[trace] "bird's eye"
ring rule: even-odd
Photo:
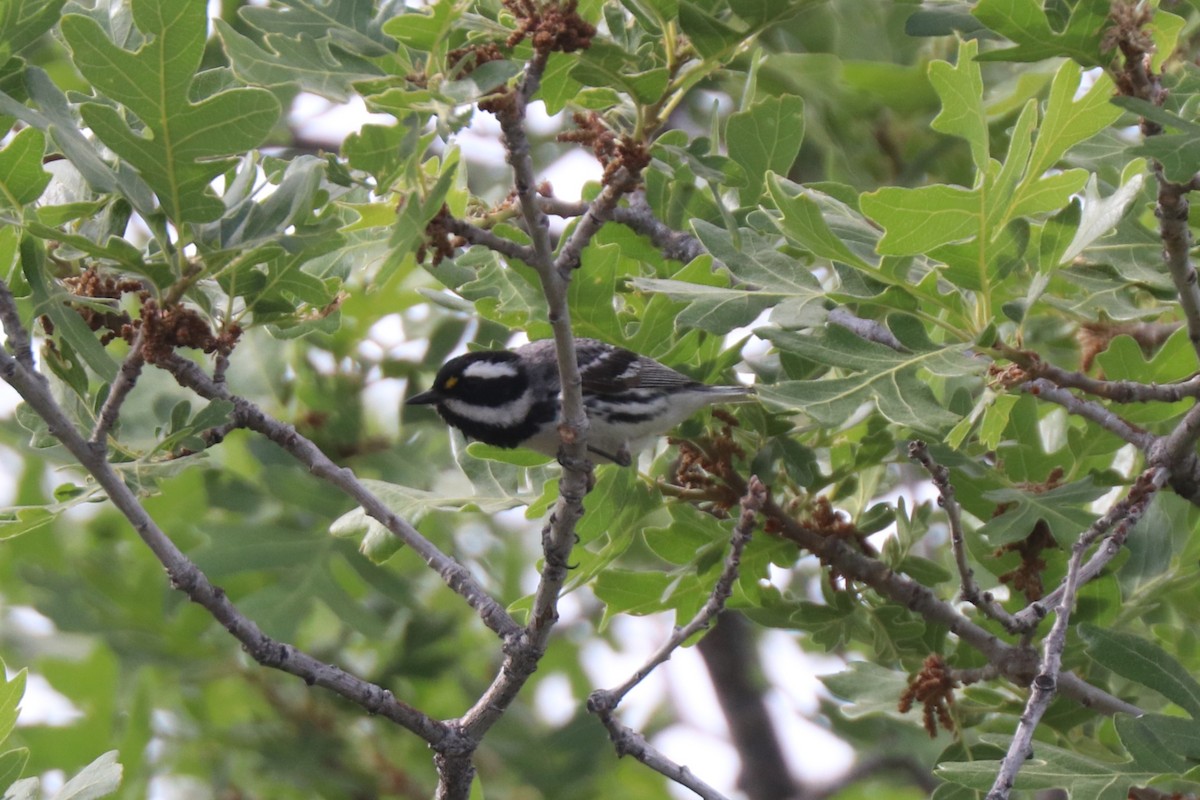
[[[458,383],[459,379],[455,376],[450,376],[452,377],[447,378],[443,385],[443,389],[448,391],[452,389]]]

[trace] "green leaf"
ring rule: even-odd
[[[1114,229],[1124,216],[1131,203],[1138,197],[1144,184],[1145,176],[1142,172],[1132,177],[1107,197],[1100,197],[1097,176],[1093,174],[1084,188],[1084,201],[1082,205],[1082,213],[1076,233],[1057,263],[1064,264],[1072,261],[1100,238]]]
[[[639,69],[639,63],[631,58],[623,49],[602,41],[594,41],[592,46],[580,54],[569,74],[571,80],[593,87],[608,87],[624,93],[639,103],[652,103],[660,99],[668,86],[670,75],[669,71],[662,67],[645,70]]]
[[[100,756],[63,785],[59,792],[54,796],[54,800],[92,800],[112,794],[120,786],[123,768],[117,761],[118,751],[112,750]]]
[[[535,98],[543,100],[548,114],[557,114],[570,102],[576,98],[582,88],[582,84],[571,76],[579,61],[578,55],[555,52],[549,56],[540,86]]]
[[[686,503],[672,503],[667,509],[671,517],[671,523],[666,527],[649,527],[642,532],[648,547],[659,557],[670,564],[681,565],[696,564],[698,572],[702,572],[720,562],[729,538],[728,523],[723,524],[712,515]]]
[[[841,707],[840,712],[850,720],[873,714],[883,714],[899,717],[898,705],[899,699],[908,686],[908,675],[867,661],[857,661],[841,672],[818,677],[831,693],[852,702]]]
[[[1115,726],[1122,743],[1139,769],[1165,774],[1177,774],[1185,772],[1190,766],[1188,762],[1172,749],[1170,740],[1163,737],[1167,730],[1154,724],[1149,717],[1132,717],[1121,713],[1115,719]],[[1187,724],[1193,729],[1189,738],[1193,745],[1197,740],[1197,734],[1200,734],[1200,724],[1179,719],[1178,722]]]
[[[994,547],[1026,539],[1040,520],[1046,523],[1060,546],[1069,549],[1073,543],[1097,518],[1089,509],[1090,504],[1106,493],[1109,487],[1096,485],[1090,476],[1081,480],[1040,493],[1014,488],[1004,488],[985,492],[983,497],[1007,508],[1005,512],[993,517],[979,529],[978,535]]]
[[[942,109],[930,124],[933,129],[965,139],[970,147],[976,170],[986,171],[989,157],[989,142],[987,120],[983,107],[983,83],[980,69],[975,60],[978,50],[978,42],[974,40],[964,40],[959,43],[957,64],[953,66],[944,61],[933,61],[929,67],[929,79],[940,97]]]
[[[14,728],[19,714],[20,704],[25,692],[27,673],[25,669],[20,670],[11,678],[5,678],[3,665],[0,661],[0,742],[5,741]]]
[[[1200,126],[1179,116],[1139,98],[1117,97],[1112,100],[1113,104],[1167,127],[1177,129],[1180,133],[1164,133],[1150,137],[1144,137],[1142,143],[1130,151],[1135,154],[1147,156],[1161,162],[1168,179],[1185,183],[1194,174],[1196,161],[1200,156]]]
[[[725,137],[729,156],[740,165],[750,180],[740,191],[742,205],[754,205],[761,195],[768,173],[786,174],[798,155],[804,134],[804,101],[799,97],[787,94],[758,101],[747,110],[731,114],[727,122]]]
[[[1095,135],[1117,121],[1121,112],[1110,102],[1116,90],[1107,74],[1099,75],[1085,94],[1076,98],[1082,75],[1080,67],[1071,63],[1065,63],[1056,72],[1046,103],[1045,116],[1040,126],[1036,143],[1026,172],[1025,185],[1044,178],[1045,172],[1055,166],[1069,149]],[[1086,5],[1090,0],[1083,0],[1080,5]]]
[[[665,600],[677,578],[663,572],[608,569],[602,572],[592,585],[597,598],[606,604],[606,616],[621,613],[644,615],[658,612],[666,609]]]
[[[29,750],[25,748],[19,748],[0,753],[0,797],[9,798],[8,790],[20,777],[24,770],[29,758]]]
[[[823,291],[811,273],[794,259],[779,252],[775,239],[747,229],[740,229],[737,241],[724,229],[701,220],[693,220],[693,230],[709,252],[739,281],[733,286],[719,273],[714,273],[706,261],[694,261],[670,279],[634,278],[633,285],[642,290],[658,292],[689,305],[675,319],[675,329],[695,327],[718,334],[723,334],[754,321],[763,310],[773,307],[772,320],[782,326],[794,326],[805,323],[816,324],[824,319]]]
[[[212,220],[221,214],[224,206],[208,187],[210,182],[232,165],[228,157],[262,143],[280,115],[280,106],[273,94],[261,89],[229,89],[192,103],[190,95],[204,51],[206,32],[205,6],[186,0],[133,0],[133,21],[149,40],[132,52],[111,41],[98,23],[89,17],[68,13],[60,27],[78,69],[99,91],[120,103],[138,118],[139,124],[112,106],[97,102],[84,103],[80,109],[85,122],[107,146],[137,169],[156,194],[167,215],[177,222]]]
[[[45,149],[45,138],[41,131],[31,128],[25,128],[17,133],[0,152],[0,207],[19,208],[38,199],[50,181],[51,175],[42,169],[42,160]]]
[[[31,289],[36,306],[36,313],[49,316],[54,325],[56,335],[61,337],[73,347],[83,360],[103,381],[110,383],[116,378],[118,367],[115,361],[110,357],[93,332],[74,309],[64,304],[67,293],[56,284],[52,285],[48,282],[45,267],[45,256],[41,244],[30,237],[22,237],[20,247],[22,271]]]
[[[346,102],[353,94],[352,82],[381,76],[383,71],[370,62],[341,50],[335,51],[330,48],[332,41],[328,36],[318,39],[302,35],[294,38],[280,33],[266,34],[263,38],[264,49],[219,18],[212,20],[228,55],[234,74],[248,84],[263,86],[295,85],[299,88],[339,102]]]
[[[929,387],[926,373],[944,376],[970,375],[982,368],[967,356],[969,346],[936,347],[917,352],[898,352],[884,345],[866,341],[839,327],[830,326],[819,337],[774,329],[760,329],[757,333],[773,342],[781,351],[854,373],[848,377],[826,377],[816,380],[789,381],[759,388],[759,396],[767,403],[783,409],[804,411],[824,426],[842,426],[852,419],[861,406],[872,405],[889,421],[938,436],[959,420],[959,415],[950,411],[937,401]]]
[[[980,0],[971,13],[989,28],[1014,42],[1016,47],[990,51],[980,56],[980,60],[1023,61],[1038,61],[1058,56],[1067,56],[1085,67],[1105,66],[1107,62],[1101,51],[1101,34],[1109,20],[1110,0],[1079,0],[1072,9],[1066,24],[1060,32],[1054,30],[1041,2],[1037,0]]]
[[[862,195],[860,200],[863,212],[881,225],[886,230],[878,245],[878,252],[885,255],[906,255],[926,252],[941,245],[968,239],[980,234],[984,211],[982,191],[978,189],[970,190],[950,185],[930,185],[913,189],[897,187],[887,187]]]
[[[58,516],[45,507],[26,507],[5,511],[0,511],[0,541],[14,538],[41,528],[52,522]]]
[[[1200,686],[1185,667],[1170,654],[1156,644],[1136,636],[1091,625],[1080,625],[1078,632],[1087,645],[1087,652],[1095,661],[1118,675],[1154,690],[1185,710],[1195,720],[1200,720]]]
[[[864,255],[873,251],[879,236],[862,218],[843,203],[826,194],[771,174],[767,176],[767,183],[772,201],[782,214],[776,226],[790,239],[817,257],[863,269],[874,269]],[[850,248],[854,243],[865,253],[861,256]]]
[[[23,49],[51,29],[58,20],[65,0],[7,0],[0,4],[0,64],[8,60],[9,56],[20,53]]]
[[[25,81],[32,102],[36,103],[41,112],[23,104],[7,94],[0,93],[0,111],[21,119],[51,137],[96,192],[110,192],[119,185],[139,210],[149,214],[151,207],[137,205],[136,198],[144,196],[149,197],[149,191],[135,174],[129,171],[120,176],[99,156],[93,143],[84,136],[77,120],[71,112],[66,97],[43,70],[31,66],[25,70]]]
[[[431,513],[439,511],[457,512],[474,511],[490,514],[533,502],[534,496],[511,493],[495,481],[491,481],[491,492],[457,496],[425,491],[383,481],[363,479],[362,483],[392,511],[414,526]],[[344,514],[329,525],[329,533],[338,538],[361,538],[359,550],[376,563],[383,563],[398,551],[402,545],[402,541],[360,507]],[[490,468],[483,466],[476,480]],[[481,466],[494,463],[477,461]]]
[[[395,45],[380,32],[380,20],[397,20],[393,6],[384,3],[377,8],[373,0],[340,0],[336,3],[307,0],[279,0],[269,6],[243,6],[238,13],[248,24],[265,33],[274,33],[293,38],[327,39],[340,49],[366,58],[386,56],[395,49]]]
[[[1140,770],[1132,760],[1121,763],[1100,761],[1039,741],[1034,744],[1033,754],[1022,766],[1012,787],[1023,792],[1044,789],[1062,789],[1074,800],[1126,800],[1130,787],[1148,784],[1158,773]],[[935,773],[938,777],[981,791],[986,791],[991,788],[1001,764],[999,760],[978,760],[970,762],[945,762],[938,764]],[[980,740],[987,744],[996,744],[1007,749],[1008,740],[1004,737],[986,734]]]
[[[418,11],[414,10],[396,16],[384,23],[383,32],[415,50],[428,52],[433,51],[440,45],[444,47],[449,34],[462,15],[462,10],[449,0],[439,0]]]
[[[474,458],[478,459],[491,460],[521,467],[527,467],[542,466],[552,462],[553,458],[538,452],[522,448],[507,449],[484,444],[480,442],[471,442],[467,448],[467,453]]]
[[[746,38],[744,33],[737,31],[715,18],[711,10],[703,8],[691,0],[679,0],[679,24],[699,54],[706,59],[719,59]]]
[[[1182,756],[1190,761],[1200,760],[1200,724],[1195,720],[1157,714],[1147,714],[1133,719],[1120,714],[1117,718],[1118,722],[1125,720],[1126,724],[1135,720],[1145,731],[1138,731],[1139,736],[1152,736],[1163,750]],[[1122,732],[1122,741],[1129,747]]]

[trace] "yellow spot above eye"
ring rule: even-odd
[[[443,390],[449,390],[453,388],[458,382],[458,378],[456,376],[452,376],[447,378],[443,385]]]

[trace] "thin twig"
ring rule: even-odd
[[[656,772],[691,790],[704,800],[729,800],[726,796],[697,777],[687,766],[681,765],[668,758],[647,742],[643,736],[622,723],[613,714],[597,714],[608,732],[619,757],[629,755]]]
[[[1066,370],[1044,361],[1036,354],[999,344],[995,347],[1003,357],[1017,364],[1032,378],[1043,378],[1062,388],[1077,389],[1092,395],[1118,403],[1175,402],[1188,398],[1200,397],[1200,374],[1193,375],[1185,380],[1167,384],[1145,383],[1127,380],[1101,380],[1077,371]]]
[[[952,549],[960,576],[962,595],[965,599],[986,615],[997,621],[1010,633],[1016,632],[1017,628],[1012,617],[990,594],[981,590],[974,578],[974,572],[967,559],[961,513],[950,478],[949,469],[933,460],[925,442],[913,440],[909,446],[909,457],[917,461],[926,469],[939,493],[939,503],[945,510],[950,530]]]
[[[26,369],[33,372],[34,366],[30,336],[21,321],[15,299],[6,283],[0,280],[0,321],[6,334],[8,346],[14,355],[16,362]]]
[[[705,603],[687,624],[675,628],[671,635],[640,668],[623,683],[613,689],[594,692],[592,696],[596,702],[589,698],[589,709],[597,713],[599,708],[610,707],[613,711],[627,694],[659,666],[670,658],[673,652],[689,638],[707,627],[721,611],[730,595],[738,574],[742,552],[749,541],[757,523],[757,516],[768,498],[766,488],[756,476],[751,476],[741,502],[742,512],[731,536],[730,547],[723,570]]]
[[[1028,685],[1037,673],[1039,661],[1036,653],[1025,647],[1016,647],[1005,642],[991,632],[967,618],[952,605],[939,599],[930,588],[890,568],[882,561],[859,552],[842,538],[801,524],[772,500],[768,500],[762,511],[773,522],[778,534],[816,555],[821,562],[847,579],[868,585],[878,594],[900,605],[928,622],[944,626],[961,640],[978,651],[1007,679],[1021,686]],[[1137,707],[1089,684],[1073,675],[1065,674],[1059,680],[1059,693],[1103,714],[1142,713]],[[745,491],[745,484],[735,472],[721,476],[731,490],[740,494]]]
[[[557,603],[568,574],[570,553],[575,542],[575,527],[583,512],[583,499],[591,484],[591,465],[586,459],[587,418],[583,407],[582,388],[567,298],[570,276],[555,271],[546,215],[541,209],[525,125],[525,107],[540,81],[545,59],[536,57],[527,64],[525,77],[512,99],[498,114],[507,157],[512,170],[517,203],[533,242],[532,255],[528,263],[539,273],[554,337],[561,385],[560,460],[564,466],[559,498],[542,531],[544,560],[528,623],[520,636],[505,648],[505,660],[490,686],[458,722],[465,735],[477,741],[499,720],[536,669],[558,617]]]
[[[104,447],[109,432],[118,419],[121,407],[136,384],[145,362],[142,346],[144,338],[144,328],[139,328],[132,344],[132,348],[123,361],[116,378],[110,386],[109,393],[101,409],[89,441],[93,447]]]
[[[234,404],[233,418],[235,422],[268,438],[293,456],[313,474],[338,488],[361,505],[365,512],[382,524],[415,552],[440,575],[447,585],[466,600],[489,628],[505,639],[517,636],[521,628],[495,600],[490,597],[466,568],[440,550],[390,509],[361,483],[350,469],[337,466],[316,445],[296,431],[294,427],[273,418],[249,400],[231,393],[224,384],[218,384],[193,362],[175,354],[156,363],[170,373],[180,385],[207,399],[224,399]]]
[[[1155,443],[1156,436],[1130,423],[1115,413],[1093,401],[1084,400],[1043,378],[1038,378],[1020,384],[1021,390],[1040,398],[1064,407],[1068,412],[1091,421],[1125,441],[1145,451]]]
[[[583,250],[591,241],[599,230],[611,217],[620,200],[637,185],[638,175],[621,166],[605,185],[600,194],[589,204],[589,208],[577,223],[570,237],[561,249],[555,263],[555,270],[564,278],[580,266]]]
[[[1144,512],[1159,489],[1166,482],[1167,470],[1159,468],[1153,468],[1143,473],[1131,488],[1126,498],[1081,534],[1073,546],[1062,587],[1061,598],[1055,609],[1055,622],[1045,640],[1041,667],[1031,686],[1032,691],[992,787],[986,800],[1007,800],[1022,766],[1031,755],[1034,732],[1056,693],[1061,678],[1060,671],[1070,617],[1075,602],[1083,556],[1100,537],[1112,530],[1112,538],[1123,538]]]
[[[370,713],[390,719],[433,745],[447,738],[450,732],[447,726],[397,699],[386,689],[353,676],[337,667],[320,661],[289,644],[269,637],[237,609],[220,588],[211,583],[201,570],[185,556],[149,515],[118,473],[108,463],[105,454],[92,447],[79,432],[55,400],[43,376],[19,363],[5,352],[0,351],[0,372],[21,397],[47,424],[50,431],[94,478],[113,504],[129,521],[138,535],[164,566],[172,587],[184,592],[190,599],[203,607],[243,645],[246,652],[260,664],[298,676],[309,684],[325,687],[355,703]],[[0,311],[11,309],[0,294]]]
[[[466,221],[448,216],[443,219],[446,229],[465,240],[470,244],[482,246],[500,254],[511,260],[518,260],[531,264],[537,258],[535,248],[502,237],[489,230],[485,229]]]
[[[658,667],[669,659],[674,651],[688,639],[708,626],[721,611],[732,592],[739,571],[741,556],[757,525],[758,515],[767,499],[767,490],[756,476],[751,476],[741,502],[742,512],[731,536],[730,549],[723,568],[703,607],[683,627],[676,627],[666,641],[624,683],[610,690],[595,690],[588,698],[587,709],[597,716],[608,731],[619,756],[631,755],[652,769],[695,792],[704,799],[721,800],[724,796],[700,780],[687,768],[667,758],[648,744],[642,736],[619,721],[615,715],[616,709],[627,694]]]
[[[1187,195],[1193,188],[1191,184],[1178,184],[1168,180],[1161,165],[1156,163],[1154,169],[1158,188],[1157,203],[1155,211],[1160,223],[1160,237],[1163,243],[1163,258],[1178,292],[1180,305],[1187,323],[1189,339],[1196,353],[1200,357],[1200,287],[1197,283],[1197,273],[1189,255],[1192,239],[1188,222],[1189,206]]]
[[[1167,466],[1179,463],[1186,456],[1193,453],[1195,444],[1200,437],[1200,403],[1196,403],[1184,416],[1174,429],[1157,443],[1154,455],[1155,462]]]
[[[1113,535],[1104,539],[1088,561],[1078,566],[1076,579],[1077,585],[1082,586],[1094,579],[1120,551],[1124,544],[1124,536]],[[1013,615],[1014,620],[1020,630],[1032,630],[1048,614],[1049,610],[1061,604],[1065,591],[1065,581],[1045,596]],[[1165,467],[1149,468],[1139,477],[1138,481],[1148,481],[1152,489],[1145,489],[1153,493],[1167,483],[1170,473]],[[1127,497],[1115,505],[1096,525],[1111,525],[1116,523],[1110,521],[1123,514],[1131,513],[1128,506],[1135,495],[1132,490]],[[1122,525],[1120,531],[1127,531],[1129,526]],[[1137,511],[1139,518],[1144,509]]]

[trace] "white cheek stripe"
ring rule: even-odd
[[[476,361],[467,365],[462,373],[463,377],[485,379],[510,378],[517,377],[518,371],[511,363],[505,362],[483,361]]]
[[[473,404],[450,398],[445,399],[441,402],[448,410],[459,416],[481,424],[503,426],[517,425],[528,416],[533,403],[533,394],[528,388],[521,396],[502,405],[491,407]]]

